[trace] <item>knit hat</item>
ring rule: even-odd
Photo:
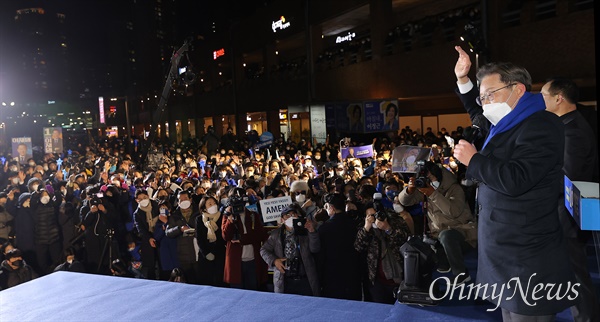
[[[21,195],[20,193],[18,200],[18,204],[21,205],[28,199],[30,199],[31,195],[30,193],[22,193]]]
[[[292,183],[290,187],[290,192],[307,191],[309,191],[309,188],[308,183],[302,180],[297,180],[293,182]]]

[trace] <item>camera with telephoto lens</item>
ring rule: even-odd
[[[287,259],[286,262],[285,270],[286,270],[285,276],[291,278],[297,279],[301,277],[300,274],[300,260],[297,255],[295,257],[291,259]]]
[[[387,213],[381,200],[382,200],[382,194],[377,192],[378,193],[374,193],[373,198],[373,207],[376,212],[374,215],[377,220],[381,221],[385,221],[388,217]]]
[[[429,172],[425,166],[425,162],[423,161],[417,161],[417,165],[418,165],[416,174],[416,178],[414,181],[415,186],[418,188],[424,188],[426,187],[430,184],[430,180],[428,176]]]

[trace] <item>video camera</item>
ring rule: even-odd
[[[97,206],[102,204],[102,200],[103,194],[101,193],[97,193],[99,194],[92,195],[92,197],[90,200],[90,207],[93,206]]]
[[[424,188],[426,187],[430,184],[430,180],[428,176],[429,172],[426,167],[424,161],[417,161],[417,165],[418,165],[416,173],[416,178],[414,182],[415,186],[418,188]]]
[[[234,214],[240,214],[244,212],[245,206],[246,204],[249,200],[248,196],[244,195],[243,196],[234,194],[235,195],[230,196],[226,205],[225,206],[227,207],[231,206],[231,213]]]
[[[381,200],[383,198],[381,193],[378,192],[373,194],[373,207],[376,212],[375,214],[375,218],[380,221],[384,221],[388,219],[388,215]]]

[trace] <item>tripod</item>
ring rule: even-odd
[[[113,249],[112,245],[113,243],[114,229],[110,228],[109,228],[106,233],[104,246],[101,254],[97,269],[97,273],[101,273],[101,269],[108,249],[108,260],[109,268],[111,267],[113,260]]]

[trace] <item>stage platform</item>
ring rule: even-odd
[[[501,321],[501,309],[490,312],[485,311],[494,307],[485,301],[445,299],[438,306],[428,307],[401,304],[389,305],[372,303],[239,290],[168,282],[64,272],[57,272],[0,292],[0,321],[229,321],[412,321]],[[474,252],[466,256],[465,261],[473,279],[476,274],[476,256]],[[557,315],[557,321],[573,321],[568,309]],[[598,271],[591,271],[596,287],[600,289]],[[434,278],[442,276],[435,271]]]
[[[392,305],[260,292],[192,285],[177,283],[64,272],[57,272],[0,292],[0,321],[329,321],[487,321],[500,319],[499,312],[484,312],[491,305],[476,305],[464,302],[462,306],[414,307],[397,303]]]

